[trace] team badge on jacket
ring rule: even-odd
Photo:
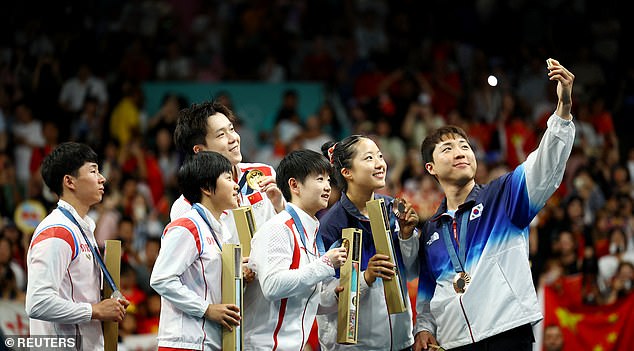
[[[473,207],[470,214],[469,220],[472,220],[480,217],[482,213],[483,209],[483,205],[484,204],[480,203],[479,204]]]

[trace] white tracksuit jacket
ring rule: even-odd
[[[101,301],[101,271],[78,227],[59,210],[55,208],[35,229],[27,254],[28,279],[26,301],[26,312],[30,318],[30,335],[81,335],[83,350],[104,350],[103,335],[100,321],[92,319],[92,305]],[[88,216],[81,218],[73,207],[61,199],[57,205],[70,211],[96,249],[96,243],[93,233],[96,224]]]
[[[161,247],[151,275],[150,283],[153,289],[161,295],[161,309],[158,336],[158,346],[203,350],[222,350],[222,326],[204,317],[208,304],[221,304],[221,275],[222,269],[221,252],[208,226],[195,209],[192,209],[167,225],[161,239]],[[230,243],[230,235],[226,227],[215,219],[207,209],[201,206],[218,239],[223,243]]]
[[[302,350],[307,342],[320,302],[321,281],[330,279],[334,274],[334,268],[319,256],[315,242],[315,238],[319,225],[319,221],[292,204],[288,204],[296,210],[306,233],[306,248],[302,243],[298,230],[288,212],[282,211],[263,225],[253,237],[251,255],[249,265],[256,273],[256,280],[247,285],[244,298],[245,312],[243,318],[244,350]],[[329,304],[335,305],[334,298]]]

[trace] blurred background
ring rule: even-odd
[[[90,212],[98,224],[96,236],[101,246],[106,239],[120,239],[124,247],[121,288],[132,304],[120,328],[122,349],[154,349],[161,300],[147,284],[172,202],[179,194],[174,178],[183,156],[174,149],[172,137],[179,109],[194,103],[217,98],[236,112],[244,159],[276,165],[287,152],[300,147],[318,150],[326,140],[339,140],[352,133],[368,134],[377,142],[389,164],[387,194],[408,197],[423,219],[431,215],[443,197],[436,181],[423,171],[419,145],[430,130],[445,124],[457,124],[469,133],[479,161],[477,181],[483,184],[520,164],[539,142],[546,120],[556,107],[556,85],[548,81],[545,58],[554,57],[575,74],[573,106],[577,135],[563,183],[532,224],[530,251],[534,282],[544,305],[545,322],[536,328],[536,350],[611,350],[631,350],[634,346],[634,303],[631,292],[634,279],[634,232],[633,203],[634,141],[630,133],[634,108],[634,63],[631,45],[632,23],[622,1],[530,0],[421,1],[305,0],[215,1],[189,0],[139,0],[37,1],[4,1],[0,14],[0,329],[5,334],[28,334],[28,322],[23,307],[26,282],[25,254],[34,228],[57,202],[39,177],[40,161],[60,142],[71,140],[88,143],[100,154],[100,168],[108,180],[105,199]],[[319,349],[313,338],[309,347]]]

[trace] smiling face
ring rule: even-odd
[[[311,174],[306,177],[303,182],[296,181],[293,177],[289,182],[293,182],[296,184],[289,184],[293,192],[294,192],[293,203],[295,203],[306,212],[311,215],[314,216],[318,211],[327,207],[331,192],[330,179],[329,175],[324,173],[325,174]]]
[[[207,134],[205,139],[206,145],[201,145],[201,151],[215,151],[226,157],[230,161],[232,165],[236,165],[242,161],[242,157],[240,149],[240,137],[234,128],[233,124],[223,113],[217,113],[207,118]]]
[[[217,179],[215,191],[209,194],[214,208],[220,212],[225,210],[237,208],[238,206],[238,185],[233,179],[231,173],[225,172]]]
[[[70,178],[71,186],[76,197],[84,206],[91,206],[101,201],[104,193],[104,185],[106,181],[105,177],[99,173],[98,165],[95,163],[87,162],[78,169],[77,176],[68,175]]]
[[[469,182],[474,180],[477,167],[475,155],[467,140],[458,135],[450,134],[444,136],[436,145],[433,152],[433,161],[425,164],[425,167],[429,173],[435,176],[441,184],[445,183],[449,183],[461,186]]]
[[[372,191],[385,187],[385,180],[387,169],[387,165],[379,148],[371,139],[363,138],[356,144],[355,154],[352,158],[352,168],[342,168],[341,172],[348,184],[348,188],[357,187],[368,189]]]

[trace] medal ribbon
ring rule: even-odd
[[[303,245],[306,249],[307,252],[309,252],[306,243],[306,234],[300,219],[297,213],[293,207],[287,204],[285,209],[291,216],[300,234],[300,238]],[[322,236],[318,231],[315,238],[315,242],[319,255],[322,256],[325,252],[325,250]]]
[[[253,189],[247,184],[246,179],[247,181],[247,176],[250,172],[250,170],[245,172],[244,172],[238,183],[239,189],[239,191],[245,193],[243,194],[248,195],[252,193],[253,191]],[[243,188],[245,184],[247,185],[243,192]]]
[[[208,220],[204,210],[201,208],[200,204],[197,203],[192,206],[198,213],[202,218],[209,228],[214,239],[216,243],[222,252],[222,245],[220,241],[218,239],[213,228]]]
[[[89,241],[87,236],[83,230],[81,226],[72,214],[65,208],[58,206],[57,209],[76,225],[79,229],[91,252],[100,267],[107,282],[109,286],[113,292],[113,296],[119,291],[111,275],[107,269],[100,255],[93,246],[91,242]]]
[[[452,224],[441,225],[442,236],[453,266],[457,273],[465,272],[464,265],[465,260],[466,256],[466,242],[467,226],[468,216],[464,213],[462,213],[460,229],[459,234],[459,241],[458,243],[459,249],[457,254],[456,250],[452,242],[452,238],[449,232],[449,226]],[[455,218],[452,220],[455,221]]]

